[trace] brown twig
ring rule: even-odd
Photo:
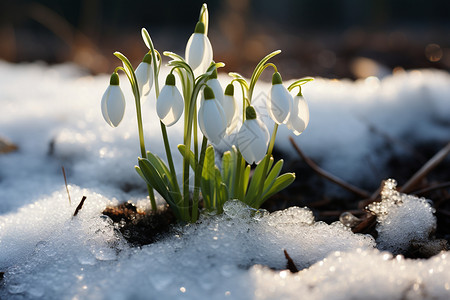
[[[291,143],[297,152],[302,158],[315,172],[334,183],[358,195],[363,198],[369,198],[370,196],[369,192],[368,192],[350,184],[346,182],[340,178],[328,172],[321,168],[313,161],[302,152],[292,137],[288,137]]]
[[[358,207],[359,209],[363,209],[368,205],[376,201],[380,201],[380,195],[382,188],[384,184],[384,181],[382,181],[382,182],[378,189],[367,199],[362,200],[358,203]]]
[[[448,188],[450,187],[450,182],[446,182],[442,183],[430,186],[413,192],[412,194],[416,195],[420,195],[428,193],[432,191]]]
[[[78,212],[81,210],[86,199],[86,196],[83,196],[73,215],[73,217],[77,216]]]
[[[67,180],[67,179],[64,166],[61,166],[64,179],[65,185],[65,186],[67,193],[69,201],[70,206],[71,204],[71,199],[68,187]]]
[[[291,273],[295,273],[299,272],[299,271],[294,262],[286,250],[282,250],[284,251],[284,254],[287,260],[287,268]]]
[[[362,210],[358,209],[359,210],[347,210],[343,211],[339,210],[319,211],[318,214],[323,217],[333,217],[340,216],[342,213],[347,212],[351,213],[353,215],[362,215],[366,213]]]
[[[365,233],[370,232],[370,231],[376,224],[376,216],[374,215],[370,215],[369,217],[364,220],[359,224],[353,228],[352,227],[352,232],[355,233]]]
[[[450,142],[446,146],[437,153],[426,163],[400,188],[399,187],[399,191],[405,193],[409,191],[417,185],[426,175],[440,164],[446,157],[450,152]]]

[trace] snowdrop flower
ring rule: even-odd
[[[151,63],[152,59],[151,54],[147,53],[144,57],[143,60],[138,66],[135,72],[136,77],[140,94],[141,97],[146,96],[148,95],[152,87],[153,83],[153,67]]]
[[[201,130],[204,136],[211,142],[215,144],[219,144],[226,132],[226,127],[227,123],[225,113],[222,107],[215,98],[213,90],[210,87],[206,86],[203,91],[204,95],[204,99],[201,103],[198,113],[198,123]]]
[[[238,121],[237,112],[237,105],[236,100],[234,96],[234,88],[233,84],[229,84],[225,89],[225,93],[223,99],[223,105],[222,105],[226,116],[227,122],[227,133],[228,133],[232,132],[237,125]]]
[[[287,123],[287,127],[292,130],[295,135],[300,135],[306,128],[309,122],[309,110],[308,105],[302,94],[300,89],[300,91],[293,99],[293,105],[291,113],[289,119]]]
[[[218,79],[217,78],[217,69],[214,69],[213,73],[210,76],[206,84],[213,90],[214,94],[216,99],[223,108],[224,105],[224,93],[221,85]]]
[[[157,100],[156,107],[158,116],[161,120],[166,126],[170,126],[174,124],[178,121],[182,114],[184,109],[184,103],[183,98],[177,87],[175,85],[175,76],[171,73],[167,76],[165,85],[162,89]]]
[[[240,129],[237,136],[237,143],[239,150],[246,161],[250,164],[254,163],[259,163],[263,159],[266,154],[269,141],[270,138],[268,130],[264,123],[257,119],[255,109],[251,106],[246,107],[246,119]]]
[[[187,43],[185,54],[185,58],[187,62],[191,67],[195,75],[196,76],[205,73],[211,62],[213,58],[213,52],[212,47],[208,38],[205,34],[205,27],[202,22],[198,22],[195,28],[194,32],[189,39]]]
[[[282,79],[280,73],[275,72],[272,78],[272,82],[271,93],[266,105],[269,114],[273,121],[278,124],[286,123],[288,120],[290,112],[292,105],[292,97],[282,83]]]
[[[123,117],[125,110],[126,103],[125,100],[124,95],[119,85],[119,76],[115,71],[111,76],[110,80],[110,84],[103,95],[101,102],[101,107],[103,116],[105,120],[109,125],[113,127],[117,127],[121,121]]]

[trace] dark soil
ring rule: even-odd
[[[135,246],[140,246],[153,243],[163,237],[166,233],[170,231],[172,227],[176,222],[175,216],[167,206],[161,209],[161,208],[155,213],[151,211],[139,211],[134,204],[127,202],[114,207],[107,207],[103,212],[103,214],[111,218],[118,229],[129,243]]]

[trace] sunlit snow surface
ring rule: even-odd
[[[109,81],[109,76],[87,76],[70,64],[51,67],[40,64],[15,65],[0,63],[0,132],[20,147],[18,152],[0,155],[0,270],[5,272],[0,291],[0,299],[300,299],[450,299],[450,258],[446,252],[427,260],[407,260],[376,250],[376,240],[366,235],[356,235],[339,223],[329,225],[315,221],[309,209],[293,208],[271,214],[247,209],[237,202],[227,203],[225,215],[205,217],[197,224],[178,228],[176,232],[162,241],[139,248],[131,248],[117,232],[109,219],[100,214],[106,205],[130,200],[145,208],[145,188],[133,169],[139,152],[133,103],[129,86],[123,77],[121,83],[127,98],[127,110],[122,124],[113,130],[104,122],[100,109],[100,99]],[[324,167],[345,178],[362,177],[370,173],[362,162],[368,157],[382,167],[386,158],[379,149],[383,145],[370,131],[373,126],[392,136],[406,136],[423,141],[449,139],[448,118],[450,114],[450,75],[436,71],[411,71],[379,80],[375,78],[357,82],[317,79],[303,88],[311,110],[311,121],[307,130],[296,139],[305,151],[319,156]],[[411,238],[426,235],[435,222],[431,208],[426,201],[404,196],[401,208],[391,209],[377,227],[387,241],[381,249],[395,251],[404,241],[395,244],[395,237],[406,228],[401,218],[409,218]],[[143,106],[147,147],[159,155],[164,156],[153,99],[149,98]],[[255,104],[262,114],[263,100],[270,86],[266,84],[257,84]],[[172,149],[181,141],[181,123],[169,128]],[[292,151],[285,137],[291,134],[282,125],[277,140],[278,148]],[[295,275],[283,270],[287,265],[283,250],[287,251],[301,271]],[[68,201],[60,166],[66,167],[72,204]],[[88,197],[77,218],[71,216],[82,196]],[[224,87],[226,77],[221,77]]]

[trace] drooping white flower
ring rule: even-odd
[[[153,85],[153,67],[151,63],[152,59],[151,55],[152,54],[148,53],[144,56],[143,60],[138,66],[135,71],[135,73],[137,80],[139,91],[141,97],[146,96],[148,95]]]
[[[201,130],[204,136],[211,142],[215,144],[219,144],[221,140],[224,136],[226,132],[226,125],[227,125],[225,113],[222,107],[215,98],[214,93],[210,87],[206,86],[203,91],[204,95],[204,100],[202,100],[198,113],[198,123]]]
[[[224,105],[224,92],[220,83],[218,79],[217,78],[218,74],[217,73],[217,69],[214,69],[212,74],[210,75],[208,80],[206,84],[213,90],[214,94],[216,99],[223,108]]]
[[[223,108],[226,116],[227,122],[227,133],[229,133],[233,131],[237,125],[239,120],[238,121],[237,105],[236,100],[234,96],[234,88],[233,84],[230,84],[226,87],[223,99]]]
[[[165,85],[162,89],[157,100],[156,107],[158,116],[161,120],[166,126],[170,126],[174,124],[178,121],[182,114],[184,109],[184,103],[183,98],[177,87],[175,85],[175,76],[171,73],[167,76]]]
[[[103,95],[101,102],[101,107],[103,116],[105,120],[109,125],[113,127],[117,127],[121,121],[123,117],[125,110],[126,103],[124,95],[119,85],[119,76],[115,71],[111,76],[110,80],[110,84]]]
[[[280,73],[274,72],[272,79],[272,83],[271,92],[266,105],[268,112],[273,121],[278,124],[286,123],[288,120],[291,108],[292,108],[292,97],[282,83],[282,79]]]
[[[291,113],[289,119],[287,123],[287,127],[292,130],[295,135],[300,135],[306,128],[309,122],[309,110],[308,105],[302,94],[300,89],[300,91],[293,99],[293,105]]]
[[[191,67],[195,75],[198,76],[205,73],[211,62],[213,58],[213,52],[211,44],[208,38],[205,33],[205,25],[201,22],[197,22],[194,32],[189,39],[187,43],[185,54],[185,58],[187,62]]]
[[[237,143],[239,150],[244,158],[249,164],[258,163],[263,159],[266,154],[269,141],[270,137],[269,132],[265,124],[256,118],[256,114],[255,109],[251,106],[246,107],[246,119],[240,129],[237,136]]]

